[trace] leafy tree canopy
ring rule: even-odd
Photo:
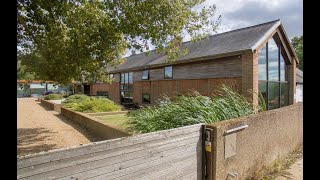
[[[123,56],[125,53],[126,49],[134,49],[138,51],[149,50],[149,43],[156,47],[157,52],[166,53],[168,61],[172,61],[187,51],[179,48],[182,43],[183,36],[190,35],[191,41],[195,41],[206,36],[215,31],[220,22],[220,16],[214,20],[215,6],[205,7],[201,7],[204,0],[178,0],[174,1],[168,0],[126,0],[122,1],[106,0],[57,0],[53,1],[39,0],[17,0],[17,46],[21,46],[22,64],[28,67],[28,70],[35,72],[42,80],[52,80],[63,84],[67,84],[73,80],[82,80],[89,81],[98,80],[103,81],[108,80],[107,75],[106,67],[111,66],[115,66],[124,61]]]
[[[299,36],[301,37],[294,37],[291,41],[291,43],[293,47],[294,48],[299,60],[298,68],[303,71],[303,35]]]
[[[35,73],[34,73],[30,71],[28,71],[26,66],[21,64],[21,55],[18,54],[17,57],[17,80],[35,80],[36,78]]]

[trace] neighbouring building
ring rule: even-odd
[[[110,68],[110,75],[114,82],[110,84],[102,83],[96,83],[90,86],[90,94],[95,95],[103,93],[108,95],[110,99],[121,104],[134,103],[141,105],[148,104],[155,104],[164,93],[174,100],[176,96],[187,93],[191,90],[195,90],[204,95],[209,96],[217,90],[222,83],[231,86],[244,95],[252,99],[256,104],[259,100],[248,91],[261,92],[266,100],[268,109],[273,109],[295,103],[296,79],[296,66],[298,59],[292,47],[280,20],[277,20],[269,22],[218,34],[194,43],[188,42],[183,43],[182,48],[187,47],[189,51],[187,55],[179,58],[174,62],[169,64],[164,61],[166,57],[162,54],[157,54],[153,49],[147,57],[145,53],[133,55],[128,57],[126,62],[116,68]]]
[[[296,72],[296,101],[299,102],[303,102],[303,72],[299,69],[297,67]]]
[[[69,86],[61,86],[56,84],[52,81],[45,81],[45,82],[38,80],[17,80],[17,96],[18,98],[23,97],[28,97],[32,96],[33,97],[37,97],[43,94],[44,92],[49,91],[58,90],[62,90],[66,92],[71,90],[71,87]]]

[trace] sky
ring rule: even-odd
[[[207,7],[212,5],[216,5],[216,15],[212,18],[215,20],[221,14],[221,24],[218,29],[216,33],[220,33],[236,29],[242,28],[259,24],[279,19],[282,23],[289,39],[291,39],[295,36],[299,36],[303,35],[303,0],[206,0],[199,8],[203,6]],[[128,50],[124,57],[131,56],[131,50]],[[182,41],[190,41],[190,36],[186,36]],[[154,47],[149,43],[151,51]],[[137,52],[138,55],[140,52]]]
[[[221,26],[219,28],[218,33],[254,25],[278,19],[280,19],[289,38],[291,39],[295,36],[303,35],[303,0],[207,0],[203,5],[208,6],[215,4],[217,10],[216,14],[222,16]]]

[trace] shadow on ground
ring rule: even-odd
[[[94,135],[94,134],[91,130],[84,127],[74,122],[68,118],[64,116],[61,114],[53,114],[57,117],[63,122],[71,126],[77,131],[84,135],[89,141],[94,142],[105,140],[106,139],[100,138],[98,137]]]
[[[52,110],[47,107],[39,102],[37,104],[44,108],[47,111],[52,111],[55,116],[60,119],[60,120],[66,124],[70,125],[72,127],[77,131],[84,135],[89,141],[94,142],[105,140],[102,138],[96,137],[93,132],[86,128],[74,122],[68,118],[59,113],[54,110]]]
[[[50,139],[50,134],[56,133],[43,128],[20,128],[18,129],[17,130],[17,154],[20,155],[24,155],[31,154],[43,151],[46,151],[57,148],[55,144],[47,144],[46,141]]]

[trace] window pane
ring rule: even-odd
[[[289,105],[289,88],[288,83],[281,83],[281,97],[280,101],[281,107]]]
[[[121,90],[124,89],[124,85],[121,84],[120,87]]]
[[[129,73],[125,73],[125,83],[128,83],[129,75]]]
[[[146,80],[149,79],[149,70],[145,70],[144,72],[143,70],[142,76],[142,80]]]
[[[264,99],[266,104],[267,104],[267,82],[259,82],[258,89],[259,87],[259,90],[261,93]]]
[[[280,81],[287,81],[287,80],[285,76],[285,62],[281,53],[280,54]]]
[[[145,103],[150,103],[150,94],[143,94],[142,99],[143,97],[142,102]]]
[[[124,82],[125,77],[124,79],[125,76],[124,75],[126,74],[122,73],[121,74],[121,83],[125,83]]]
[[[123,97],[122,95],[123,100],[124,103],[129,103],[133,102],[133,99],[132,92],[126,92],[121,92],[121,95],[123,93]]]
[[[269,80],[278,81],[279,81],[279,72],[278,55],[278,47],[273,38],[271,38],[268,42],[268,76]]]
[[[269,90],[268,94],[269,106],[268,105],[269,110],[277,108],[279,108],[279,83],[269,82]]]
[[[132,84],[128,84],[128,90],[133,90],[133,85]]]
[[[165,78],[172,78],[172,66],[168,66],[170,67],[165,67]]]
[[[258,65],[258,76],[259,80],[267,80],[266,64],[266,45],[259,50]]]
[[[129,78],[129,83],[133,83],[133,72],[129,72],[128,75],[129,73],[128,80]]]

